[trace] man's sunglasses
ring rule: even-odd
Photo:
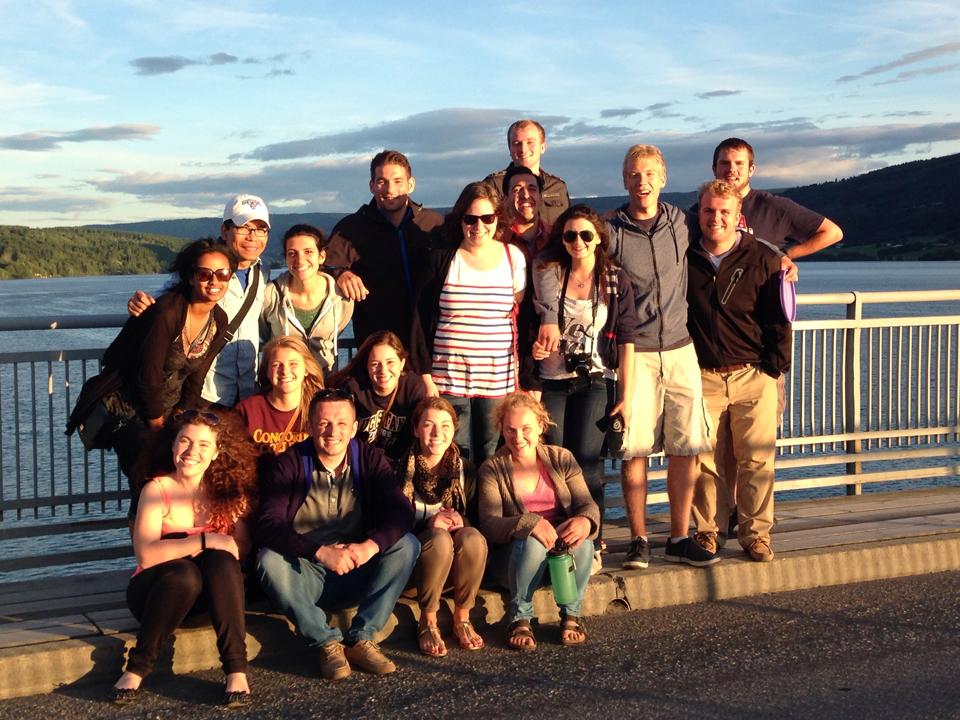
[[[489,214],[478,215],[472,214],[465,214],[462,219],[463,223],[470,226],[476,225],[477,223],[481,221],[486,225],[491,225],[496,221],[497,216],[494,212]]]
[[[221,268],[214,270],[207,268],[199,267],[195,269],[195,277],[201,282],[210,282],[215,278],[221,282],[228,282],[233,275],[233,271],[228,268]]]

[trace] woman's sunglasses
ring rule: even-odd
[[[463,223],[470,226],[475,225],[481,221],[486,225],[494,224],[498,216],[494,213],[479,215],[471,214],[465,214],[462,219]]]
[[[207,268],[199,267],[195,269],[195,277],[201,282],[210,282],[215,278],[221,282],[228,282],[233,274],[232,270],[228,268],[221,268],[214,270]]]
[[[196,409],[188,409],[175,414],[174,419],[178,423],[188,424],[193,421],[199,419],[212,426],[216,426],[220,423],[221,419],[217,414],[207,411],[203,411]]]
[[[562,234],[562,238],[565,243],[574,243],[579,237],[585,244],[589,244],[595,239],[595,234],[592,230],[571,231],[564,231]]]

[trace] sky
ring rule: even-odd
[[[181,0],[114,2],[58,0],[0,1],[0,223],[42,227],[221,215],[226,198],[241,191],[261,195],[274,212],[350,212],[369,200],[369,160],[379,149],[396,148],[409,156],[417,183],[413,198],[429,206],[451,206],[462,186],[508,164],[505,128],[519,117],[536,117],[548,130],[543,167],[567,180],[572,197],[622,194],[621,163],[626,148],[640,142],[661,146],[668,166],[667,191],[689,191],[709,177],[713,147],[726,136],[744,137],[758,152],[754,187],[785,187],[848,177],[897,163],[960,152],[960,4],[956,0],[844,2],[793,0],[667,3],[625,2],[550,2],[416,3]]]

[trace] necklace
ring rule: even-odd
[[[576,277],[571,271],[571,276],[574,281],[579,289],[582,289],[586,287],[591,283],[592,279],[592,273],[583,279]]]

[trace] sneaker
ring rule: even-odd
[[[768,540],[761,538],[755,538],[744,551],[749,555],[750,559],[756,562],[768,562],[774,560],[774,554]]]
[[[348,677],[351,673],[351,669],[346,659],[344,646],[339,641],[330,641],[321,648],[321,653],[320,674],[322,678],[329,680],[339,680]]]
[[[591,576],[597,574],[602,571],[603,567],[602,558],[600,550],[595,550],[593,555],[591,569]]]
[[[369,640],[360,640],[353,645],[344,649],[346,658],[351,665],[371,674],[380,675],[392,673],[397,669],[395,664],[384,655],[376,643]]]
[[[708,566],[720,562],[721,558],[716,552],[710,552],[688,537],[674,543],[668,539],[665,548],[664,560],[671,562],[683,562],[696,567]]]
[[[650,553],[648,540],[639,536],[632,539],[630,546],[622,565],[623,569],[643,569],[648,567]]]
[[[696,532],[693,539],[700,547],[710,553],[716,554],[720,548],[718,533],[710,531]]]
[[[738,519],[738,511],[736,507],[732,507],[730,515],[726,535],[729,537],[737,537]]]

